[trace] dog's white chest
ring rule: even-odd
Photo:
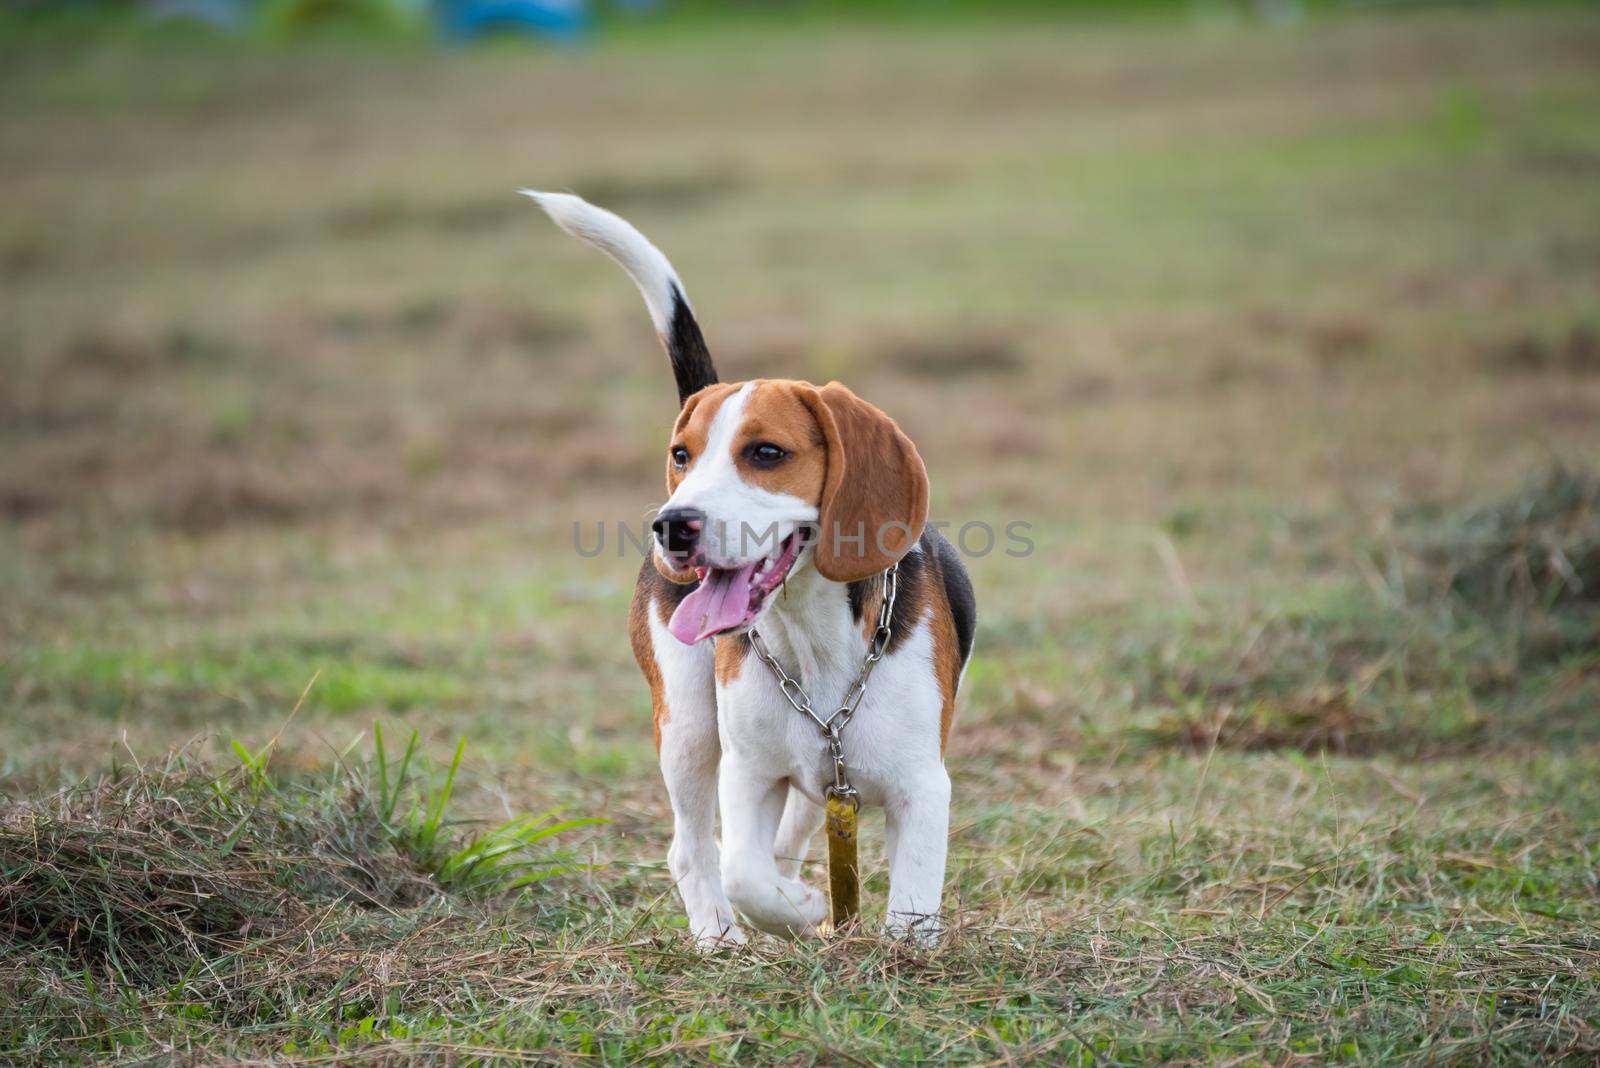
[[[930,629],[920,620],[876,666],[856,712],[841,732],[849,780],[867,804],[891,802],[929,761],[939,763],[939,721],[941,698],[931,672],[933,649]],[[771,669],[752,653],[745,658],[737,676],[717,684],[719,731],[725,751],[791,783],[816,802],[823,801],[825,787],[834,781],[834,762],[818,723],[789,703]],[[775,634],[767,644],[788,672],[799,681],[819,717],[829,719],[858,676],[867,643],[853,621],[836,640],[812,646]]]

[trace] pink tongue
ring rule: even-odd
[[[736,570],[711,569],[695,590],[678,605],[667,626],[673,635],[686,644],[693,644],[711,635],[746,624],[755,616],[751,608],[751,594],[757,561]]]

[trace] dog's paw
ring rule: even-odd
[[[804,938],[817,935],[828,918],[830,911],[826,895],[812,887],[802,884],[773,884],[763,898],[746,897],[740,908],[743,918],[759,931],[786,939]]]
[[[814,887],[806,886],[803,897],[796,907],[812,932],[816,931],[829,922],[831,911],[826,893]]]
[[[709,924],[694,931],[695,947],[702,952],[709,953],[736,948],[747,944],[749,938],[738,925],[730,920],[725,923]]]
[[[893,939],[906,941],[919,947],[929,948],[937,944],[942,933],[942,927],[936,914],[891,913],[886,922],[884,930],[886,936]]]

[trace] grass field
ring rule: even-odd
[[[134,40],[0,42],[0,1015],[0,1058],[626,1061],[677,1056],[756,1063],[1594,1062],[1600,1048],[1600,183],[1600,17],[1581,8],[1513,8],[1323,19],[1295,29],[1204,23],[966,22],[629,32],[584,50],[405,53],[311,45],[279,51]],[[573,523],[638,523],[657,500],[672,386],[636,294],[611,265],[559,234],[511,190],[523,184],[576,191],[632,217],[678,264],[725,376],[839,377],[898,417],[927,458],[939,518],[1032,525],[1035,553],[972,557],[981,628],[948,761],[955,787],[946,944],[925,952],[870,937],[697,957],[664,869],[670,822],[624,624],[636,559],[574,552]],[[468,749],[440,819],[603,818],[528,847],[579,869],[512,894],[450,867],[471,827],[427,823],[459,738]],[[882,911],[881,819],[867,821],[867,910]],[[394,784],[407,726],[419,730],[432,772]]]

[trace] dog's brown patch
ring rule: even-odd
[[[630,607],[629,620],[630,643],[637,663],[645,677],[651,693],[653,734],[656,751],[660,752],[662,728],[668,717],[662,674],[656,661],[648,617],[652,602],[651,583],[641,576]]]
[[[686,401],[675,424],[666,459],[666,481],[669,495],[674,491],[702,456],[707,446],[711,425],[723,403],[738,391],[740,385],[723,383],[709,386],[690,396]],[[689,452],[688,463],[680,470],[673,461],[672,451],[681,446]]]
[[[814,503],[820,502],[828,460],[825,437],[812,409],[803,398],[804,391],[816,392],[813,386],[790,380],[757,381],[745,404],[744,417],[732,445],[734,460],[744,480],[771,492],[785,494]],[[790,453],[790,458],[774,467],[760,467],[745,456],[746,450],[759,443],[772,443]]]
[[[955,624],[949,600],[943,594],[942,579],[937,585],[938,595],[928,597],[930,608],[926,623],[931,629],[933,644],[933,668],[941,695],[940,738],[942,755],[946,747],[952,727],[959,684],[963,666]],[[929,578],[935,578],[941,565],[934,560]]]
[[[663,626],[667,624],[676,608],[691,590],[692,586],[676,584],[653,567],[654,553],[652,559],[645,562],[640,570],[629,612],[629,637],[634,656],[651,690],[653,727],[656,748],[659,754],[662,728],[669,718],[669,710],[665,699],[663,678],[656,659],[649,617],[653,610]]]
[[[715,673],[717,681],[724,686],[730,684],[740,677],[743,665],[751,647],[749,639],[743,635],[728,635],[715,638]]]

